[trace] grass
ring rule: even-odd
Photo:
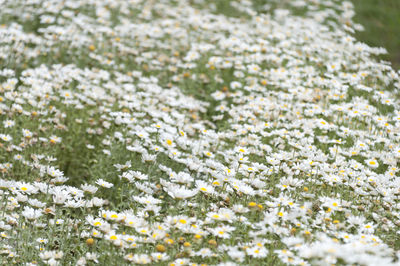
[[[357,32],[356,37],[359,40],[366,43],[371,46],[387,48],[388,52],[388,55],[382,55],[382,59],[389,61],[391,61],[394,68],[399,69],[400,67],[400,1],[396,0],[351,0],[354,4],[356,13],[354,21],[361,24],[365,27],[365,31]]]

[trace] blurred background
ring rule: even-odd
[[[396,70],[400,70],[400,0],[352,0],[355,7],[356,16],[352,19],[357,23],[364,25],[365,31],[361,31],[356,34],[357,39],[368,44],[368,45],[373,46],[383,47],[387,49],[388,53],[389,54],[381,56],[382,60],[391,61],[393,66]]]

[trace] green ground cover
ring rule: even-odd
[[[356,35],[358,39],[372,46],[385,47],[388,51],[388,55],[382,55],[382,59],[390,61],[396,69],[400,69],[400,1],[396,0],[351,0],[354,4],[356,13],[354,21],[361,24],[365,27],[365,31],[358,32]]]

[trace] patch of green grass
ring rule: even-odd
[[[365,31],[359,32],[355,35],[357,39],[366,43],[371,46],[387,48],[388,52],[388,55],[382,55],[382,59],[392,62],[394,68],[399,69],[400,67],[400,1],[396,0],[386,0],[382,1],[378,0],[352,0],[355,7],[355,16],[354,21],[361,24],[365,27]]]

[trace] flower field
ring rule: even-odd
[[[350,2],[338,0],[257,0],[251,1],[163,0],[0,0],[0,263],[22,265],[119,265],[138,264],[161,265],[400,265],[400,93],[400,72],[376,57],[387,52],[382,48],[373,48],[355,39],[354,34],[363,27],[353,22],[354,9]]]

